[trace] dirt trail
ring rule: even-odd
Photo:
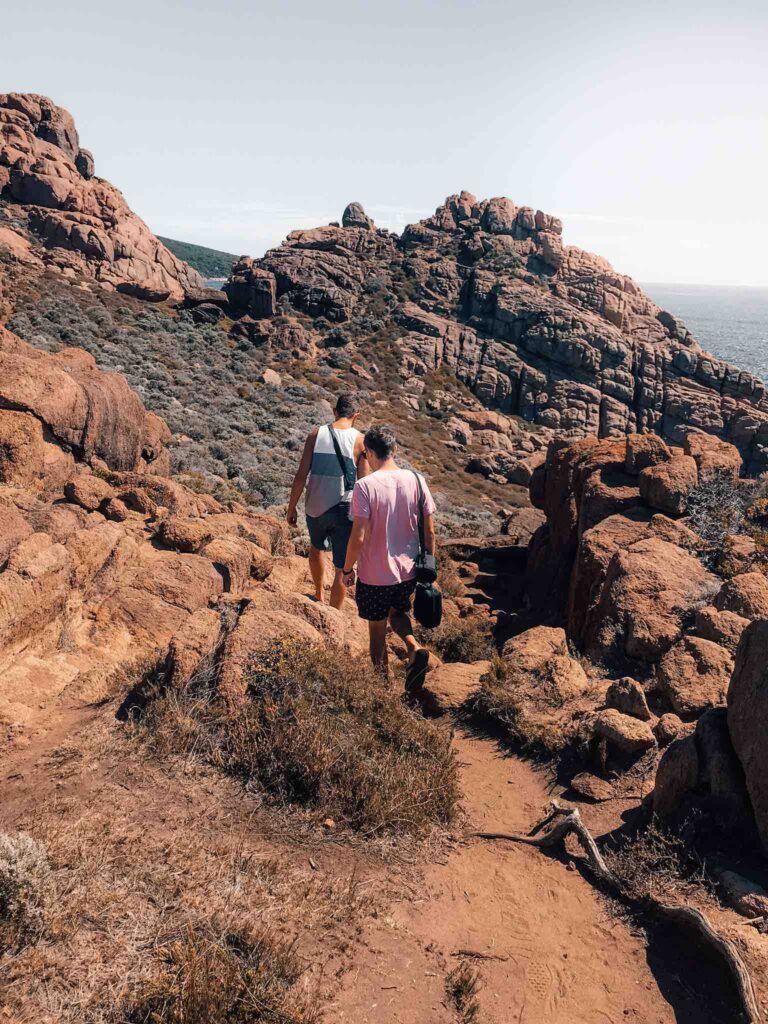
[[[442,863],[426,863],[418,872],[406,872],[411,887],[374,918],[366,918],[358,941],[346,945],[343,957],[331,955],[327,963],[338,967],[338,982],[326,971],[326,990],[335,991],[324,1018],[330,1024],[512,1024],[620,1024],[724,1024],[729,1020],[701,990],[702,965],[677,959],[684,950],[650,952],[644,937],[616,918],[576,867],[521,845],[468,839],[446,853]],[[103,811],[142,827],[158,828],[158,843],[176,814],[185,819],[177,825],[183,835],[206,814],[194,779],[164,780],[172,794],[159,798],[156,781],[126,750],[115,749],[115,763],[105,779],[103,761],[81,764],[71,780],[60,781],[50,759],[79,736],[97,729],[105,757],[116,728],[114,707],[85,706],[59,700],[47,713],[30,745],[2,758],[3,804],[1,817],[5,828],[27,828],[41,800],[59,792],[76,818],[91,803],[103,808],[107,789],[115,803]],[[525,832],[540,816],[550,797],[546,776],[518,758],[502,755],[493,741],[457,732],[454,741],[461,767],[465,809],[471,828]],[[479,1015],[461,1017],[446,995],[446,976],[465,959],[480,972]],[[207,794],[228,794],[233,821],[242,816],[242,795],[233,783],[215,779],[203,786]],[[339,849],[321,847],[315,857],[330,874],[338,870]],[[386,878],[378,867],[369,878],[383,892]],[[112,784],[112,771],[125,780]]]
[[[674,1021],[710,1019],[706,1013],[669,1005],[647,960],[645,940],[612,915],[586,880],[574,868],[525,846],[469,840],[440,864],[424,867],[424,889],[411,901],[395,904],[388,915],[367,928],[364,945],[329,1012],[330,1020],[372,1024],[439,1024],[461,1020],[445,994],[445,975],[461,962],[460,950],[499,959],[470,959],[481,975],[477,1024],[594,1024],[632,1020],[636,1024],[670,1024]],[[512,830],[529,828],[539,817],[549,798],[545,778],[521,759],[503,757],[491,741],[458,734],[455,741],[462,768],[466,810],[474,827]]]

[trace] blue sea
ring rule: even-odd
[[[646,283],[640,286],[662,308],[681,318],[703,348],[718,357],[752,373],[768,383],[768,288],[661,284]]]

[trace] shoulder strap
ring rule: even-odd
[[[419,496],[418,501],[418,526],[420,549],[420,555],[423,556],[426,550],[425,543],[424,514],[424,494],[420,475],[416,471],[412,470],[413,475],[416,478]]]
[[[333,426],[329,423],[328,428],[334,448],[342,473],[345,484],[345,490],[351,490],[356,480],[350,478],[350,472],[342,454],[337,435]]]

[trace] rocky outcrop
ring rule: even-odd
[[[312,319],[312,334],[320,352],[337,324],[343,324],[346,352],[352,357],[374,330],[390,329],[399,352],[405,391],[418,395],[417,382],[428,372],[444,366],[459,377],[489,409],[527,420],[566,438],[593,434],[604,438],[651,431],[680,446],[691,428],[733,444],[750,471],[767,467],[768,404],[761,381],[704,353],[681,322],[654,304],[631,279],[614,271],[604,259],[563,244],[559,219],[500,197],[480,201],[466,191],[448,198],[430,217],[408,226],[399,238],[376,227],[358,203],[350,203],[339,224],[291,233],[283,244],[253,262],[250,278],[257,269],[275,278],[276,300]],[[734,450],[725,448],[725,464],[718,452],[691,441],[681,457],[694,457],[704,476],[721,464],[731,471]],[[262,318],[267,307],[258,288],[250,306],[237,302],[244,315]],[[232,294],[245,295],[251,285],[237,266],[230,281]],[[478,470],[489,476],[495,471],[481,464]],[[517,474],[524,483],[525,466]]]
[[[528,606],[539,615],[564,616],[570,638],[590,656],[600,661],[626,658],[654,662],[681,636],[684,621],[696,605],[707,601],[717,589],[717,582],[692,552],[700,541],[683,523],[656,512],[639,485],[645,474],[673,465],[672,455],[657,438],[648,444],[640,434],[620,441],[592,437],[573,442],[552,442],[545,462],[533,475],[530,486],[531,502],[545,512],[547,520],[530,542],[526,575]],[[695,461],[688,459],[695,472]]]
[[[740,460],[735,449],[717,439],[694,434],[683,455],[654,436],[630,435],[623,441],[593,438],[551,442],[546,459],[529,482],[531,500],[547,517],[529,542],[526,575],[526,601],[532,615],[565,625],[565,630],[551,629],[545,634],[562,639],[563,650],[547,655],[553,669],[570,644],[617,676],[603,690],[604,708],[593,706],[588,728],[602,753],[630,759],[662,747],[653,799],[654,811],[663,819],[683,821],[692,809],[706,810],[713,825],[753,843],[756,820],[763,846],[768,853],[768,791],[765,768],[765,738],[768,727],[768,693],[765,666],[768,655],[768,582],[759,553],[754,567],[724,580],[705,567],[706,546],[684,518],[686,494],[703,479],[731,477],[735,491],[746,485],[734,477]],[[519,659],[539,626],[508,642],[503,654]],[[756,546],[749,536],[736,535],[722,540],[727,553]],[[558,698],[549,714],[557,724],[564,700]],[[537,704],[521,686],[526,714]],[[567,680],[574,661],[555,670]],[[655,511],[665,494],[668,516]],[[544,669],[537,668],[537,678],[547,678]],[[587,785],[587,799],[598,799]],[[643,484],[653,474],[654,487]],[[741,528],[751,528],[749,515]]]
[[[0,231],[0,245],[19,258],[62,271],[68,276],[86,275],[106,287],[152,301],[182,297],[185,289],[203,286],[199,274],[176,258],[129,208],[120,191],[95,174],[92,154],[80,147],[77,130],[70,114],[42,95],[9,93],[0,95]]]
[[[355,616],[319,607],[299,593],[307,562],[291,555],[283,522],[233,503],[226,507],[206,494],[196,494],[166,475],[168,427],[155,415],[148,413],[120,375],[99,372],[90,354],[71,348],[52,356],[32,348],[0,328],[0,729],[3,735],[20,736],[61,692],[95,694],[113,672],[135,664],[159,666],[169,687],[181,688],[204,667],[208,683],[233,700],[245,695],[249,660],[254,649],[280,633],[361,650],[364,633]]]

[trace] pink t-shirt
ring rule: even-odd
[[[403,469],[393,470],[379,470],[356,482],[351,499],[351,516],[369,520],[366,536],[358,559],[358,576],[363,583],[379,586],[396,584],[413,578],[415,574],[414,563],[419,550],[418,523],[418,484],[413,472]],[[424,515],[432,515],[435,511],[435,503],[427,486],[422,477],[424,497]]]

